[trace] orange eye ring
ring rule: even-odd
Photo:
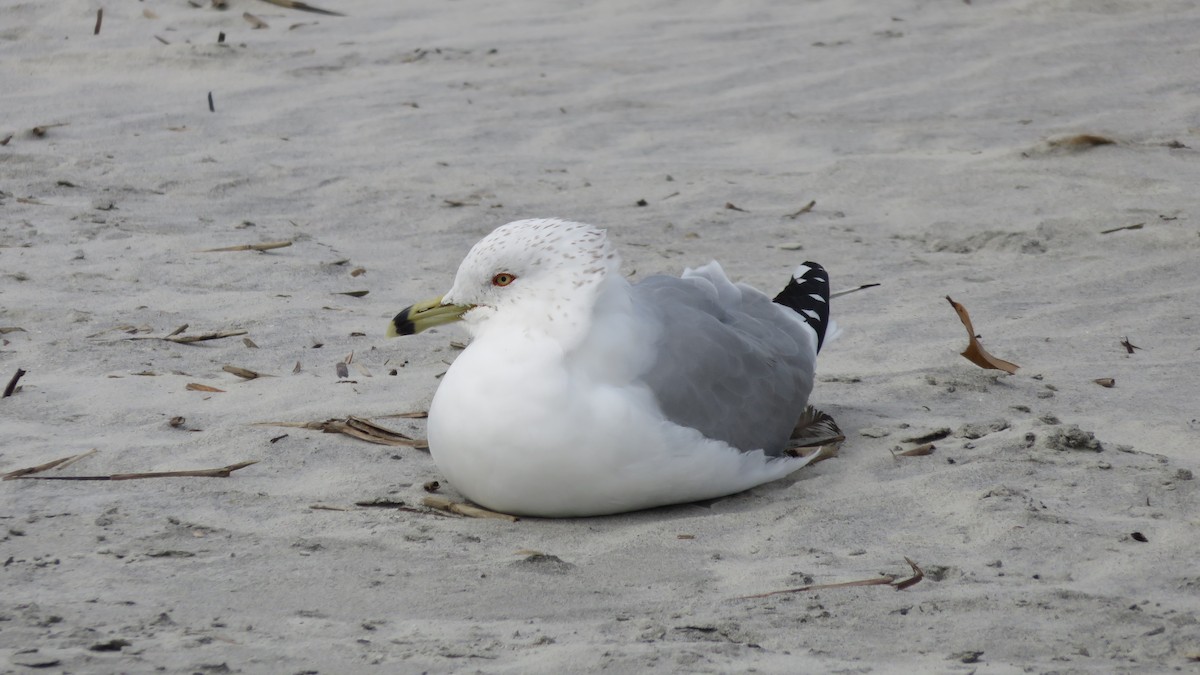
[[[503,287],[507,286],[516,280],[516,276],[509,273],[503,272],[495,275],[492,279],[492,285],[499,287]]]

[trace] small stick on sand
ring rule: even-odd
[[[208,109],[209,107],[210,112],[215,113],[215,107],[212,93],[210,90],[207,95]],[[223,38],[223,32],[222,35]]]
[[[289,241],[278,241],[274,242],[267,242],[256,244],[248,244],[226,247],[202,250],[197,252],[222,252],[245,251],[257,251],[261,252],[274,249],[287,247],[291,246],[293,242]]]
[[[98,8],[96,16],[96,20],[94,28],[94,35],[98,35],[101,29],[103,13],[103,8]]]
[[[228,331],[222,331],[186,336],[182,335],[168,336],[161,339],[183,344],[189,344],[197,342],[220,339],[248,334],[247,330],[232,330]],[[128,338],[131,339],[139,339],[137,338]]]
[[[52,469],[57,467],[61,468],[77,461],[83,458],[96,453],[96,448],[83,453],[54,460],[37,466],[20,469],[4,474],[0,479],[5,480],[11,480]]]
[[[377,416],[383,418],[395,418],[418,419],[425,419],[429,416],[427,411],[414,411],[410,412],[399,413]]]
[[[908,450],[892,453],[897,457],[907,457],[926,456],[932,454],[937,447],[932,443],[927,443]]]
[[[26,373],[25,369],[18,368],[13,376],[8,383],[3,391],[3,395],[0,398],[5,398],[11,396],[16,390],[18,382]]]
[[[831,293],[830,298],[836,298],[866,289],[876,287],[882,285],[879,283],[871,283]]]
[[[1136,230],[1144,228],[1145,222],[1135,224],[1117,227],[1104,230],[1100,231],[1100,234],[1108,234],[1120,231],[1127,230]]]
[[[245,11],[242,16],[246,21],[250,23],[253,29],[265,29],[270,27],[265,21]]]
[[[257,463],[257,460],[252,460],[212,469],[190,470],[159,472],[116,474],[104,476],[34,476],[30,475],[16,476],[17,479],[41,480],[88,481],[115,481],[155,478],[192,477],[228,477],[232,472]]]
[[[149,339],[164,340],[182,344],[189,344],[197,342],[220,339],[248,334],[247,330],[239,330],[221,331],[206,333],[195,335],[178,335],[178,330],[166,336],[132,336],[124,339],[129,340],[144,340]]]
[[[226,365],[221,369],[224,371],[247,380],[251,380],[261,377],[270,377],[270,375],[266,375],[255,371],[231,365]]]
[[[505,520],[511,522],[519,521],[519,517],[487,510],[468,504],[454,501],[438,496],[431,496],[424,497],[422,504],[429,507],[469,517]]]
[[[802,215],[811,211],[816,205],[816,201],[813,200],[795,212],[790,214],[787,214],[786,217],[793,220]]]
[[[411,447],[419,449],[428,449],[428,442],[423,439],[414,439],[404,434],[378,425],[365,418],[349,416],[343,419],[333,419],[317,422],[259,422],[255,426],[276,426],[319,430],[325,433],[339,433],[380,445]]]
[[[852,587],[865,586],[888,585],[898,590],[904,590],[914,585],[922,580],[924,576],[923,572],[916,563],[906,556],[905,561],[909,564],[913,572],[911,577],[904,579],[899,579],[893,575],[884,575],[876,578],[828,584],[812,584],[800,587],[752,595],[742,596],[735,598],[737,600],[766,598],[776,595]]]
[[[298,0],[264,0],[262,1],[278,6],[303,11],[331,16],[345,16],[344,14],[334,11],[326,10],[312,6]]]

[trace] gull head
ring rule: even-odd
[[[412,305],[396,316],[389,327],[388,336],[407,335],[462,319],[476,339],[490,330],[511,329],[550,336],[561,341],[577,339],[589,329],[592,310],[607,278],[618,277],[620,259],[602,230],[581,223],[552,219],[519,220],[500,227],[475,244],[459,267],[453,286],[445,295]]]

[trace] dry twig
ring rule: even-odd
[[[248,334],[247,330],[236,330],[212,332],[195,335],[178,335],[179,329],[166,336],[132,336],[124,339],[131,340],[141,340],[152,339],[169,341],[181,344],[189,344],[197,342],[220,339]]]
[[[287,247],[291,246],[293,242],[289,241],[277,241],[273,242],[267,242],[256,244],[245,244],[219,248],[201,250],[197,252],[222,252],[245,251],[257,251],[261,252],[269,250]]]
[[[54,460],[37,466],[20,469],[9,472],[3,475],[0,479],[5,480],[10,480],[15,479],[56,468],[61,468],[93,454],[97,452],[96,448],[83,453]]]
[[[367,419],[353,416],[349,416],[343,419],[332,419],[316,422],[259,422],[255,426],[276,426],[319,430],[325,433],[339,433],[380,445],[410,447],[427,450],[428,446],[426,439],[415,439],[396,431],[378,425]]]
[[[19,380],[28,372],[23,369],[18,368],[4,389],[3,394],[0,398],[5,398],[11,396],[16,391]]]
[[[828,584],[812,584],[800,587],[738,597],[737,600],[750,599],[759,599],[784,594],[864,586],[888,585],[897,590],[904,590],[920,582],[924,578],[924,573],[914,561],[905,556],[906,561],[912,569],[912,576],[904,579],[900,579],[894,575],[885,575],[875,578]]]
[[[506,520],[514,523],[520,519],[516,516],[491,511],[468,504],[454,501],[439,496],[429,495],[422,500],[423,505],[433,508],[470,517]]]
[[[94,450],[83,454],[62,459],[35,467],[20,470],[4,475],[4,480],[17,479],[40,480],[89,481],[113,481],[156,478],[191,477],[228,477],[232,472],[256,464],[257,460],[246,461],[218,468],[209,469],[138,473],[116,474],[100,476],[38,476],[32,474],[69,464],[95,452]]]
[[[339,12],[327,10],[312,6],[298,0],[263,0],[264,2],[286,8],[313,13],[331,16],[346,16]]]
[[[804,206],[795,212],[790,214],[787,214],[786,217],[793,220],[802,215],[811,211],[816,206],[816,201],[812,200]]]

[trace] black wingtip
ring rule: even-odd
[[[790,308],[798,313],[817,334],[817,346],[818,352],[823,344],[830,317],[830,287],[828,275],[820,264],[813,262],[805,262],[799,267],[785,288],[774,298],[774,302]]]

